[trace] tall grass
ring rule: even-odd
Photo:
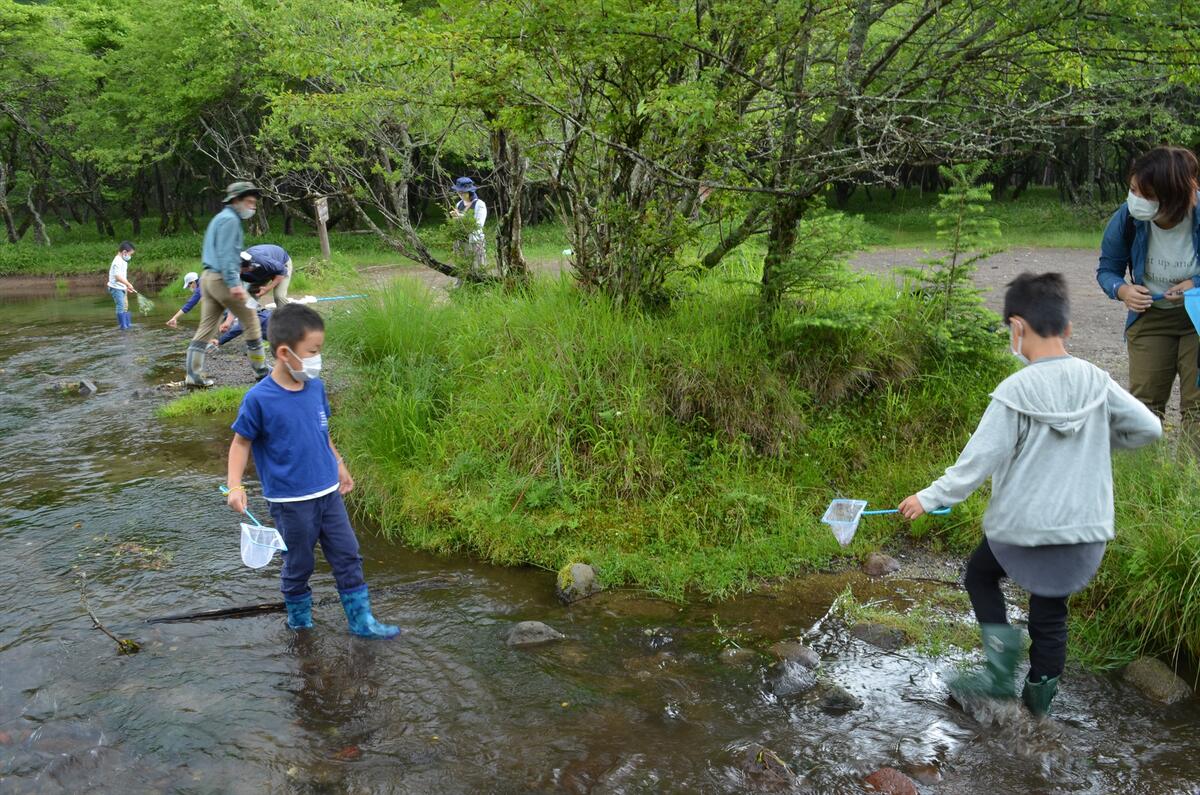
[[[224,386],[203,390],[192,391],[157,408],[155,413],[159,418],[166,419],[228,413],[232,414],[237,411],[248,388],[243,386]]]
[[[1200,504],[1195,497],[1196,484],[1200,481],[1200,467],[1191,455],[1162,444],[1153,448],[1113,459],[1117,513],[1115,540],[1109,544],[1099,575],[1089,588],[1073,600],[1074,626],[1073,646],[1078,656],[1098,668],[1115,667],[1141,653],[1200,659]]]
[[[340,397],[334,431],[361,484],[359,505],[391,535],[428,550],[467,550],[496,562],[556,568],[576,559],[594,563],[609,584],[635,583],[676,598],[690,588],[720,596],[749,587],[755,580],[824,565],[841,550],[818,518],[831,497],[850,494],[888,505],[926,484],[962,443],[1007,365],[990,353],[968,363],[929,354],[918,300],[868,279],[805,309],[809,332],[788,331],[786,312],[772,333],[762,331],[752,290],[728,270],[704,282],[664,315],[632,315],[565,282],[540,281],[523,293],[477,292],[439,302],[413,285],[397,285],[352,318],[334,322],[328,337],[334,353],[350,365],[350,390]],[[863,528],[864,548],[902,527],[885,519]]]

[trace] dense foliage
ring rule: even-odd
[[[331,196],[334,226],[366,228],[404,256],[451,274],[459,267],[431,244],[428,220],[442,219],[450,174],[470,174],[481,183],[495,222],[493,258],[501,278],[523,280],[522,227],[557,214],[570,230],[573,268],[580,282],[621,302],[657,303],[669,297],[673,276],[716,266],[748,237],[766,235],[763,289],[770,303],[790,289],[802,220],[816,206],[845,203],[858,186],[881,184],[938,185],[938,165],[983,161],[997,195],[1049,181],[1071,200],[1086,201],[1123,192],[1122,171],[1132,153],[1158,141],[1195,142],[1196,58],[1192,3],[1128,0],[983,2],[971,0],[638,0],[496,0],[486,3],[337,0],[64,0],[39,6],[0,0],[0,213],[8,239],[51,240],[60,229],[87,223],[112,236],[116,219],[156,219],[160,232],[196,229],[228,180],[249,177],[267,186],[270,208],[258,224],[282,218],[286,231],[312,223],[314,197]]]

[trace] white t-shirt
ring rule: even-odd
[[[119,253],[114,259],[110,265],[108,277],[108,287],[124,291],[128,291],[124,284],[118,281],[118,277],[127,279],[127,272],[128,264]]]
[[[1194,227],[1193,213],[1189,212],[1184,219],[1170,229],[1164,229],[1151,222],[1150,226],[1144,282],[1152,294],[1164,293],[1178,283],[1200,274],[1200,263],[1197,259],[1193,237]],[[1153,303],[1157,308],[1182,308],[1184,303],[1164,299]]]
[[[471,204],[469,208],[461,200],[458,204],[458,209],[460,213],[473,212],[476,226],[476,231],[471,234],[471,239],[474,240],[477,238],[482,239],[483,231],[487,216],[487,207],[483,200],[476,198]]]

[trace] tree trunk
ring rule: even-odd
[[[528,161],[522,156],[520,146],[507,129],[492,129],[490,140],[494,170],[493,174],[499,220],[497,227],[497,266],[500,277],[507,282],[526,282],[529,277],[529,269],[522,250],[522,225],[523,193]]]
[[[158,201],[159,215],[159,235],[165,235],[170,233],[171,210],[168,203],[167,194],[162,175],[161,169],[159,164],[155,163],[153,169],[156,196]]]
[[[14,245],[19,239],[16,231],[14,219],[7,199],[8,193],[8,170],[6,164],[0,159],[0,216],[3,220],[8,241]]]
[[[35,203],[33,188],[29,188],[27,195],[27,204],[33,224],[34,230],[34,243],[49,247],[51,244],[43,219]]]

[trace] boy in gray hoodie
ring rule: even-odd
[[[1114,538],[1111,449],[1134,449],[1154,441],[1163,433],[1158,418],[1100,368],[1068,354],[1065,343],[1070,334],[1069,305],[1065,281],[1060,273],[1022,274],[1008,285],[1003,312],[1013,354],[1028,365],[999,384],[977,428],[955,464],[929,487],[903,500],[898,509],[909,520],[936,508],[960,503],[991,476],[992,495],[982,521],[985,538],[968,561],[964,582],[982,633],[986,667],[958,677],[950,683],[950,692],[960,703],[972,696],[1015,699],[1014,676],[1023,645],[1022,632],[1008,624],[1006,604],[998,583],[1006,575],[1031,593],[1028,617],[1031,667],[1022,691],[1022,699],[1035,716],[1048,715],[1067,656],[1067,597],[1085,586],[1098,569],[1107,541]]]

